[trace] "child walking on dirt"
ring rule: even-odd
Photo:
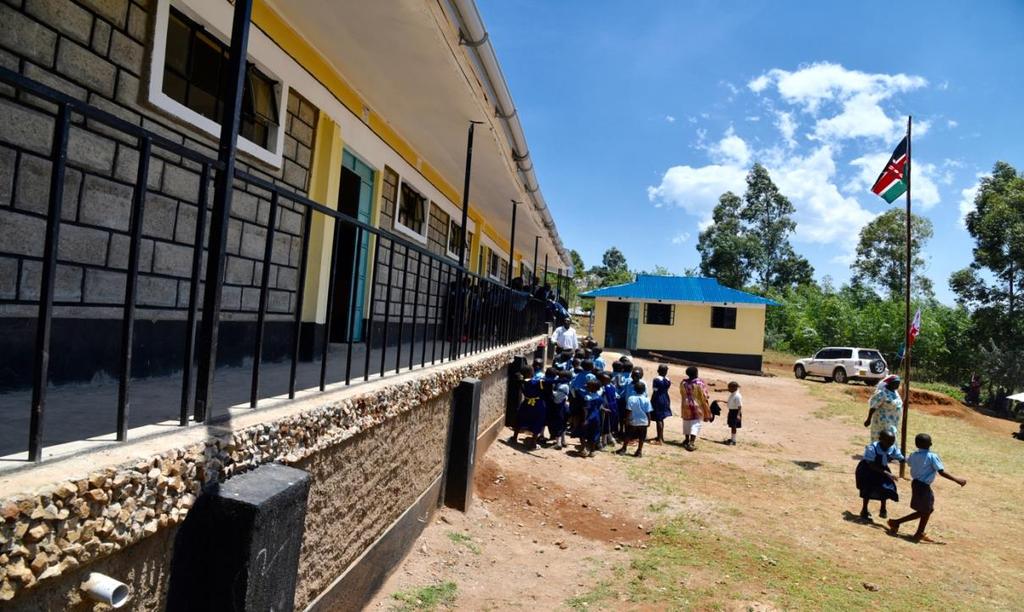
[[[907,462],[910,466],[912,479],[912,496],[910,507],[914,512],[901,518],[888,521],[889,534],[896,535],[902,523],[919,519],[918,527],[913,537],[914,541],[929,541],[924,531],[934,510],[934,495],[931,488],[937,474],[964,487],[967,481],[947,473],[941,460],[937,454],[931,451],[932,441],[928,434],[920,433],[915,438],[915,444],[918,450],[907,457]]]
[[[895,434],[892,429],[880,431],[878,440],[867,445],[855,472],[856,484],[863,502],[860,516],[862,520],[868,521],[872,519],[868,506],[869,500],[879,500],[881,504],[879,516],[887,519],[887,500],[899,501],[899,497],[896,485],[898,478],[890,470],[888,465],[892,460],[901,461],[905,459],[895,443]]]
[[[742,428],[742,396],[739,390],[740,386],[738,382],[732,381],[728,385],[728,389],[730,393],[727,403],[728,408],[727,423],[731,430],[731,435],[730,439],[726,441],[726,445],[736,445],[736,440],[737,430]]]
[[[641,457],[643,446],[645,442],[653,408],[650,401],[646,396],[646,387],[642,380],[633,384],[635,392],[627,401],[627,411],[626,418],[628,423],[624,437],[622,449],[615,451],[619,454],[626,454],[629,441],[633,439],[638,440],[638,447],[634,454],[635,457]]]
[[[652,417],[656,425],[656,440],[652,443],[659,444],[664,444],[664,420],[672,416],[670,392],[671,382],[667,376],[669,368],[666,364],[660,364],[657,371],[658,375],[652,381],[653,392],[650,401],[653,408],[653,412]]]

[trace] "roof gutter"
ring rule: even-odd
[[[561,241],[555,224],[539,186],[530,156],[524,132],[508,87],[487,32],[474,0],[448,0],[460,34],[461,41],[469,50],[482,72],[481,76],[493,94],[496,116],[504,125],[512,151],[513,158],[523,185],[550,238],[563,262],[570,268],[572,260]]]

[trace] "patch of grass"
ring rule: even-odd
[[[392,609],[402,612],[411,611],[426,611],[435,610],[441,607],[449,607],[454,603],[457,596],[457,586],[454,582],[446,581],[446,582],[430,585],[415,589],[394,593],[393,597],[399,604]]]
[[[934,608],[942,605],[940,593],[918,589],[915,585],[885,585],[884,594],[867,591],[861,584],[866,580],[880,581],[885,576],[867,577],[845,570],[840,565],[787,542],[777,542],[765,539],[754,541],[715,535],[700,520],[680,515],[656,529],[646,548],[634,551],[630,564],[610,580],[597,584],[594,589],[567,602],[574,609],[590,609],[624,599],[640,608],[673,609],[718,609],[730,607],[736,602],[767,601],[782,609],[859,610],[882,606],[897,609]]]
[[[460,532],[450,531],[447,534],[448,539],[454,543],[462,546],[468,549],[474,554],[480,554],[481,550],[479,546],[475,543],[469,535]]]
[[[944,394],[958,401],[962,402],[966,399],[964,393],[960,388],[946,383],[938,382],[920,382],[914,381],[912,386]]]
[[[998,437],[991,432],[955,416],[939,416],[915,412],[912,404],[908,419],[908,451],[914,452],[913,438],[917,433],[926,432],[932,436],[934,443],[933,449],[939,454],[951,472],[958,475],[965,471],[1003,477],[1008,474],[1024,474],[1024,454],[1020,453],[1020,442],[1008,436]],[[821,418],[836,418],[854,424],[861,425],[867,413],[867,403],[844,392],[842,386],[810,385],[811,394],[825,401],[825,406],[815,412],[815,416]],[[859,445],[854,445],[858,451],[870,441],[867,428]]]
[[[648,505],[648,511],[654,513],[660,513],[668,508],[668,502],[664,501],[658,501],[660,502],[655,502]]]
[[[566,601],[566,605],[573,610],[593,610],[612,599],[616,594],[615,590],[612,586],[612,580],[605,580],[597,583],[595,587],[589,591],[571,598]]]

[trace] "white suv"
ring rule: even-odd
[[[829,347],[819,350],[814,357],[798,360],[794,365],[794,375],[799,379],[803,379],[807,376],[819,376],[842,384],[854,380],[860,380],[873,385],[889,374],[886,362],[878,350],[852,347]]]

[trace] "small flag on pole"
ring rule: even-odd
[[[890,204],[907,191],[908,178],[906,175],[909,170],[909,157],[907,152],[908,144],[906,136],[896,148],[871,189],[872,192],[886,200]]]
[[[908,346],[912,347],[916,339],[920,332],[921,326],[921,310],[918,309],[915,315],[908,334]]]

